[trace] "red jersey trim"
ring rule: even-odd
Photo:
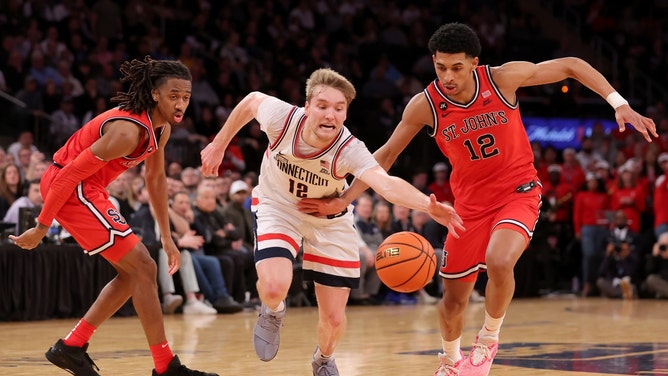
[[[269,145],[268,149],[274,150],[277,145],[279,145],[285,136],[288,128],[296,111],[297,107],[293,106],[284,123],[283,127],[279,136],[274,142],[274,143]]]
[[[353,269],[360,268],[360,261],[346,261],[333,259],[321,256],[313,255],[314,254],[305,253],[303,256],[303,260],[306,261],[335,267]]]
[[[105,217],[85,196],[83,192],[83,183],[77,184],[76,193],[77,197],[82,204],[87,207],[90,211],[105,228],[109,230],[109,238],[107,242],[91,250],[85,250],[85,253],[92,255],[102,252],[112,247],[116,244],[116,238],[120,237],[124,238],[132,234],[132,229],[128,227],[125,231],[120,231],[113,228],[111,224],[107,221]]]

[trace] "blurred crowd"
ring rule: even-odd
[[[226,151],[217,179],[203,178],[199,172],[199,151],[215,135],[235,104],[250,91],[261,90],[295,104],[304,103],[303,82],[314,69],[328,65],[353,81],[359,94],[351,106],[346,124],[373,151],[383,144],[399,120],[405,102],[434,78],[432,60],[426,47],[428,35],[445,21],[467,22],[479,32],[483,46],[482,64],[496,64],[515,59],[538,61],[556,56],[559,43],[544,36],[537,18],[522,11],[514,1],[356,1],[350,0],[290,1],[286,0],[214,1],[9,0],[0,4],[0,92],[0,109],[4,113],[0,135],[11,140],[0,148],[0,219],[16,219],[12,204],[41,206],[39,195],[31,194],[54,151],[85,122],[112,106],[109,99],[123,88],[119,80],[119,64],[132,58],[179,59],[189,67],[193,76],[192,102],[182,125],[174,129],[167,149],[171,204],[191,225],[176,235],[191,253],[199,291],[208,290],[203,300],[219,312],[235,312],[239,305],[257,303],[251,255],[253,241],[245,210],[232,215],[231,208],[248,210],[247,204],[267,142],[257,123],[245,128]],[[531,293],[549,294],[558,291],[625,296],[662,295],[646,286],[647,276],[659,274],[668,280],[668,270],[658,269],[668,257],[659,240],[668,225],[666,171],[668,164],[668,119],[663,102],[645,103],[642,98],[628,98],[642,105],[658,125],[661,137],[649,145],[632,132],[608,133],[596,126],[581,142],[581,148],[560,150],[534,142],[535,164],[544,188],[543,212],[526,257],[532,268],[544,271],[531,279]],[[665,75],[662,34],[657,23],[634,21],[639,8],[630,4],[618,10],[604,1],[570,1],[568,5],[582,10],[590,21],[588,31],[612,38],[629,61],[650,61],[659,83]],[[401,229],[424,233],[436,248],[441,248],[446,231],[420,214],[393,206],[371,193],[371,208],[364,218],[358,218],[361,248],[372,252],[380,239]],[[448,183],[450,167],[426,133],[415,138],[391,169],[425,192],[434,192],[440,200],[454,202]],[[560,90],[550,86],[518,91],[525,115],[587,114],[589,108],[559,97]],[[379,285],[373,275],[366,275],[371,284],[352,294],[356,304],[430,302],[440,293],[437,281],[412,297],[396,295]],[[108,187],[124,216],[131,220],[136,213],[149,210],[142,198],[142,174],[139,168]],[[204,254],[217,258],[223,281],[211,277]],[[623,255],[633,255],[635,261],[625,268],[609,267]],[[615,239],[623,227],[633,234],[633,241]],[[193,290],[192,280],[175,281],[178,289]],[[615,16],[613,26],[599,20],[612,11]],[[167,296],[165,310],[173,312],[175,296]],[[174,287],[160,284],[165,294],[173,295]],[[577,92],[581,96],[600,99],[593,93]],[[613,111],[601,100],[606,116]],[[608,271],[631,270],[620,276]],[[151,231],[136,228],[144,237]],[[190,306],[192,312],[208,311]],[[642,20],[653,17],[646,11]],[[196,222],[197,212],[205,218]]]

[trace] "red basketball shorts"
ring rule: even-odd
[[[460,232],[460,239],[452,236],[447,236],[444,246],[440,274],[443,278],[472,282],[476,280],[478,271],[487,269],[485,258],[487,248],[492,232],[498,229],[510,229],[518,232],[524,236],[527,246],[533,234],[539,214],[540,202],[540,187],[525,193],[514,193],[499,205],[485,214],[471,218],[463,218],[466,231]]]
[[[85,180],[76,187],[74,192],[57,214],[55,218],[72,236],[88,255],[100,254],[106,259],[113,263],[117,262],[139,242],[139,238],[133,233],[127,222],[109,199],[105,188],[93,181]],[[53,180],[61,170],[54,166],[50,166],[44,173],[41,179],[41,188],[42,196],[45,197]]]

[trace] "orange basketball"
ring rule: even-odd
[[[424,237],[414,232],[404,231],[389,235],[380,245],[376,253],[376,267],[377,273],[382,282],[395,291],[407,293],[417,291],[426,285],[433,277],[437,267],[437,259],[432,246]]]

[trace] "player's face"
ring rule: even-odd
[[[185,111],[189,104],[191,95],[192,83],[188,80],[176,78],[169,78],[159,87],[152,92],[154,99],[157,103],[153,115],[153,121],[160,125],[165,122],[169,122],[173,126],[179,124],[183,119]]]
[[[305,112],[308,117],[306,121],[304,132],[304,139],[313,146],[320,147],[334,139],[339,133],[347,116],[347,102],[344,94],[340,91],[334,88],[326,86],[315,87],[313,98],[305,103]]]
[[[447,53],[437,52],[432,56],[436,74],[446,95],[450,98],[458,102],[466,102],[470,100],[475,91],[472,71],[478,66],[478,58],[469,58],[463,53],[449,54]]]

